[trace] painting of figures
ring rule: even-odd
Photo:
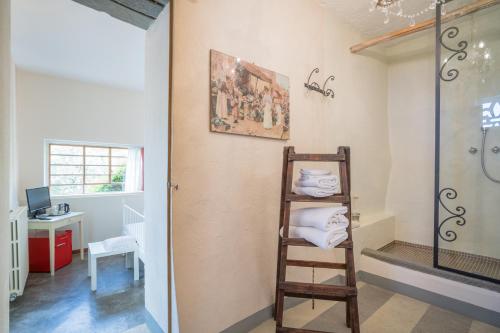
[[[211,49],[210,62],[210,131],[225,133],[245,135],[287,140],[289,136],[289,126],[290,122],[289,111],[289,79],[285,76],[250,63],[239,58],[227,55]]]

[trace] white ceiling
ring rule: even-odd
[[[49,74],[104,84],[142,90],[144,86],[144,55],[145,31],[130,24],[117,20],[104,13],[96,11],[70,0],[14,0],[12,4],[12,49],[14,61],[18,67]]]
[[[374,37],[409,26],[409,20],[394,16],[390,16],[390,23],[384,24],[385,15],[378,10],[371,12],[369,10],[371,6],[371,0],[321,0],[322,5],[326,7],[332,8],[339,18],[341,18],[359,32],[366,38]],[[409,14],[419,11],[428,7],[432,0],[401,0],[404,12]],[[448,11],[463,5],[472,0],[455,0],[446,5]],[[427,14],[418,18],[417,22],[434,17],[435,12],[430,10]]]

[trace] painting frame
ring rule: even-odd
[[[284,75],[219,51],[211,49],[210,53],[209,94],[210,98],[209,105],[209,127],[211,132],[249,136],[280,140],[288,140],[290,136],[290,82],[288,77]]]

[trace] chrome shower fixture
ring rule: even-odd
[[[495,183],[496,183],[500,184],[500,179],[497,179],[490,175],[486,167],[485,156],[485,151],[486,141],[489,129],[490,128],[482,127],[481,129],[482,133],[482,137],[481,156],[481,164],[484,175],[490,180]],[[496,154],[496,153],[500,152],[500,147],[496,146],[492,148],[492,152]]]

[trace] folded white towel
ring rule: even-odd
[[[121,237],[116,237],[107,239],[103,241],[103,245],[107,252],[108,251],[132,251],[137,244],[135,238],[130,236],[119,236]]]
[[[348,238],[348,235],[346,231],[330,231],[326,232],[314,228],[308,227],[299,227],[289,226],[289,238],[302,238],[310,242],[323,249],[330,249],[335,247]],[[283,227],[280,231],[280,234],[283,238]]]
[[[339,184],[339,180],[336,175],[318,176],[312,176],[302,175],[295,183],[296,186],[307,187],[314,187],[325,188],[334,190],[338,190]]]
[[[347,207],[343,206],[336,207],[312,207],[292,210],[290,214],[290,225],[301,227],[313,227],[324,231],[328,231],[333,229],[344,228],[344,229],[348,226],[349,220],[343,215],[347,213]]]
[[[337,192],[331,189],[327,189],[316,187],[306,187],[296,186],[293,191],[297,194],[302,195],[307,195],[315,197],[326,197],[331,196]]]
[[[331,173],[331,171],[322,169],[301,169],[300,172],[301,175],[314,175],[319,176],[330,175]]]

